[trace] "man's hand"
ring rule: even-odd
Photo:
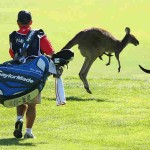
[[[56,73],[58,74],[54,74],[53,77],[58,78],[62,75],[63,71],[63,68],[60,66],[56,66]]]

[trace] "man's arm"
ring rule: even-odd
[[[44,53],[50,56],[52,56],[54,53],[55,52],[53,47],[50,41],[48,40],[46,35],[44,35],[40,40],[40,48],[42,51]]]

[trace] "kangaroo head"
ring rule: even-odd
[[[128,41],[128,43],[130,43],[136,46],[139,45],[139,42],[134,35],[130,34],[130,28],[128,27],[126,27],[125,30]]]

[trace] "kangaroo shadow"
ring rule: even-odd
[[[104,102],[113,102],[111,100],[102,98],[82,98],[74,96],[70,96],[65,98],[69,101],[84,101],[82,102],[91,101]]]
[[[86,102],[87,101],[91,101],[104,102],[115,102],[109,99],[101,98],[83,98],[75,96],[69,96],[65,98],[68,100],[66,101],[79,101],[80,102],[81,101]],[[52,98],[48,97],[44,97],[42,96],[43,99],[49,99],[54,101],[57,99],[53,97]]]
[[[0,145],[3,146],[1,145],[6,146],[10,146],[14,145],[23,146],[37,146],[35,144],[31,143],[21,143],[19,142],[25,139],[23,139],[9,138],[3,138],[5,139],[0,139]]]

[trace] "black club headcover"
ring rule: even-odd
[[[54,64],[62,66],[67,65],[74,57],[74,53],[69,49],[66,49],[62,50],[58,52],[52,56],[52,60],[54,61]]]

